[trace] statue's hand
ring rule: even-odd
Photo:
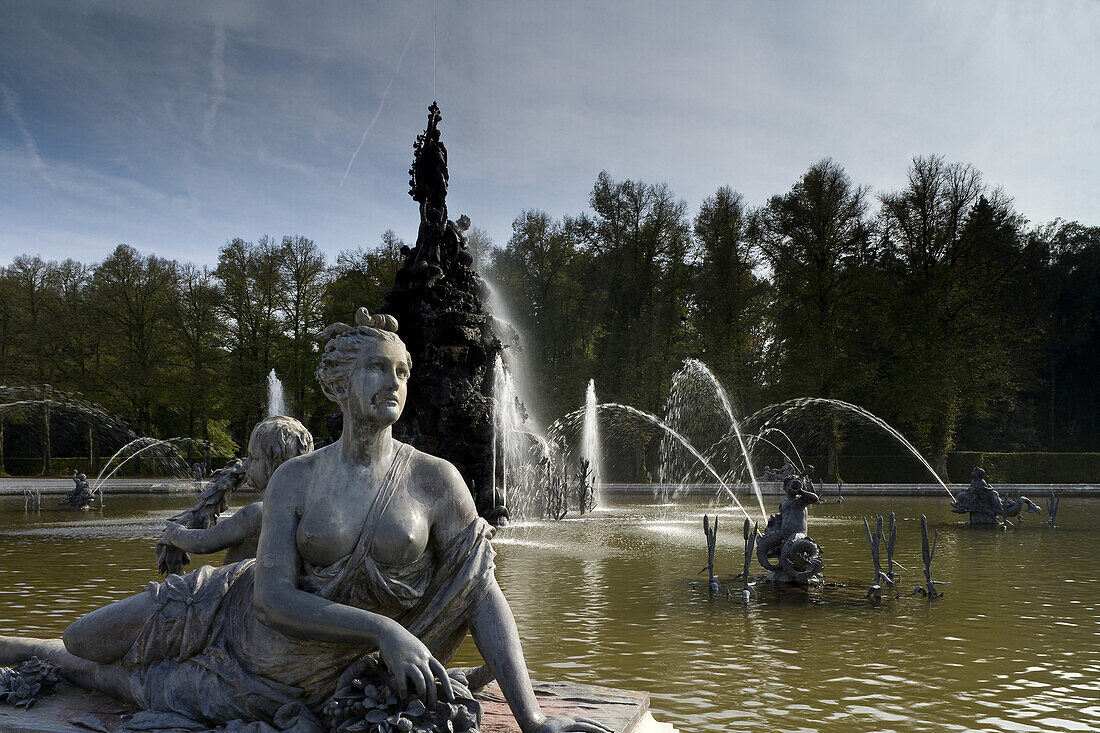
[[[443,665],[434,658],[426,646],[405,628],[394,622],[390,631],[379,639],[379,652],[381,658],[393,677],[395,689],[400,697],[408,699],[410,690],[430,708],[441,698],[450,701],[455,699],[450,680]]]
[[[180,534],[185,528],[178,524],[170,521],[165,528],[162,535],[161,542],[170,545],[174,547],[178,547],[177,543]]]
[[[612,729],[590,718],[580,717],[575,718],[560,716],[556,716],[545,719],[542,724],[526,733],[613,733]]]

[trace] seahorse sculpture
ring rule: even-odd
[[[745,544],[744,562],[743,569],[739,576],[742,580],[742,601],[747,603],[757,597],[757,592],[750,578],[749,570],[758,534],[758,525],[745,518],[743,528],[743,533]]]
[[[756,553],[759,563],[769,572],[765,577],[769,581],[805,584],[812,582],[821,582],[820,574],[824,567],[823,552],[819,545],[808,536],[808,505],[820,503],[820,496],[814,492],[809,475],[814,468],[808,465],[802,472],[795,474],[793,468],[787,466],[780,473],[770,472],[783,481],[786,497],[781,503],[778,512],[770,517],[764,532],[757,543]]]

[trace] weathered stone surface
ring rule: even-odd
[[[533,686],[543,712],[548,716],[581,716],[599,721],[617,733],[635,733],[649,706],[649,695],[645,692],[626,691],[609,688],[565,682],[536,682]],[[495,682],[477,696],[483,706],[482,733],[519,733],[519,728]]]
[[[89,692],[62,682],[53,692],[44,696],[29,709],[25,710],[0,705],[0,731],[38,731],[42,733],[71,733],[75,731],[102,730],[113,731],[120,729],[124,715],[134,712],[131,708],[105,695]],[[73,719],[86,721],[83,726],[72,723]],[[94,721],[99,721],[103,728],[94,727]]]
[[[96,730],[113,733],[122,729],[125,717],[134,710],[104,695],[93,693],[62,683],[54,692],[46,696],[27,711],[0,705],[0,730],[18,733],[72,733]],[[584,716],[601,722],[617,733],[672,733],[672,725],[656,723],[648,713],[649,693],[562,682],[535,682],[534,688],[541,707],[546,715]],[[484,715],[481,729],[483,733],[519,733],[520,729],[495,683],[477,696],[483,703]]]

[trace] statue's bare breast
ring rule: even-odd
[[[325,481],[327,485],[312,485],[306,493],[307,498],[296,533],[297,550],[303,559],[317,566],[327,566],[351,554],[364,531],[364,523],[377,495],[380,478],[362,473],[352,476],[332,476],[323,470],[317,481]],[[390,500],[375,528],[370,552],[373,559],[380,564],[398,566],[414,562],[425,552],[430,536],[429,507],[413,496],[403,485]],[[328,487],[345,487],[336,490]]]

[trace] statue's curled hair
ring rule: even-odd
[[[339,402],[339,396],[346,392],[347,379],[355,365],[364,347],[380,340],[398,344],[405,350],[406,364],[411,371],[411,358],[403,342],[397,335],[398,323],[393,316],[386,314],[370,314],[366,308],[360,307],[355,316],[356,326],[340,323],[332,324],[314,338],[324,346],[320,362],[315,372],[315,376],[325,396],[335,402]]]
[[[249,440],[249,453],[252,458],[264,457],[270,461],[273,469],[291,458],[311,452],[314,448],[313,437],[306,427],[299,421],[291,417],[279,415],[266,417],[254,427]]]

